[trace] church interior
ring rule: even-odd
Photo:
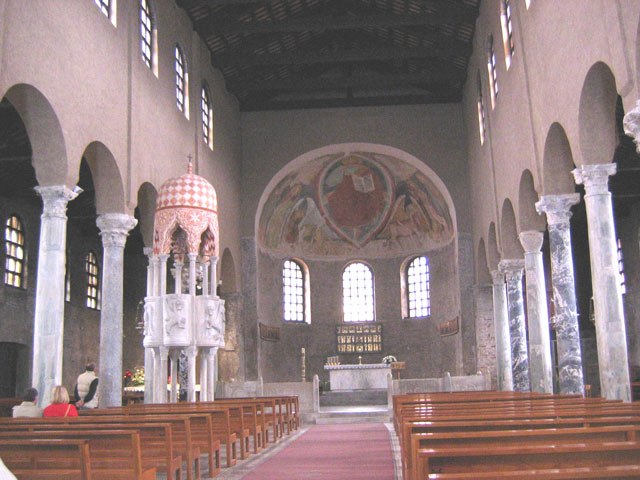
[[[4,246],[0,251],[0,399],[17,399],[31,386],[38,390],[40,407],[50,403],[52,387],[63,385],[71,393],[86,364],[96,363],[100,407],[113,407],[278,396],[295,397],[295,419],[273,431],[273,439],[324,419],[321,407],[378,404],[389,426],[401,415],[404,396],[433,394],[423,402],[436,402],[447,392],[515,395],[599,399],[634,408],[640,385],[640,1],[629,0],[91,0],[0,0],[0,216]],[[437,478],[427,459],[402,455],[394,475],[380,466],[378,478]],[[224,477],[220,478],[282,478],[279,473]],[[249,444],[267,444],[266,426]],[[209,476],[217,471],[209,453]],[[403,453],[412,439],[399,439]],[[629,478],[640,474],[631,464]]]

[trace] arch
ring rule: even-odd
[[[491,222],[489,227],[488,240],[488,256],[487,258],[488,262],[487,264],[490,271],[497,270],[500,259],[500,255],[497,242],[497,236],[495,223]]]
[[[543,195],[556,194],[566,194],[575,192],[575,183],[571,172],[575,166],[571,149],[565,130],[560,123],[554,122],[550,127],[546,137],[543,158]]]
[[[282,258],[293,255],[307,258],[352,258],[357,255],[372,258],[386,258],[435,250],[454,242],[457,223],[455,209],[451,196],[443,181],[421,160],[403,151],[384,145],[364,143],[332,144],[306,153],[289,162],[271,178],[260,198],[255,219],[259,248]],[[357,168],[369,173],[358,178],[372,182],[373,190],[358,190],[343,183],[347,170]],[[336,205],[348,205],[348,201],[332,200],[333,191],[340,184],[342,198],[358,198],[358,210],[345,212]],[[352,228],[351,222],[361,222],[358,228]],[[365,195],[372,201],[361,201]],[[348,190],[361,192],[351,194]]]
[[[143,239],[144,245],[151,248],[153,244],[154,217],[155,213],[157,194],[156,188],[150,182],[144,182],[138,190],[137,201],[139,212],[139,226]]]
[[[83,155],[86,160],[90,170],[95,190],[96,211],[98,215],[105,213],[127,213],[125,198],[123,181],[118,166],[114,157],[110,150],[101,142],[95,141],[87,146]]]
[[[617,96],[615,78],[610,68],[602,62],[598,62],[591,67],[586,76],[581,92],[579,114],[579,135],[582,158],[585,164],[611,163],[617,142],[615,119],[615,115]]]
[[[375,293],[375,278],[372,266],[368,263],[361,260],[354,260],[346,264],[342,271],[343,313],[343,321],[346,323],[373,322],[376,318]]]
[[[485,246],[484,239],[480,239],[478,246],[477,254],[476,259],[476,284],[481,285],[491,284],[492,280],[487,259],[486,247]]]
[[[527,169],[521,175],[519,190],[519,198],[518,205],[520,225],[521,231],[526,231],[531,230],[542,231],[546,230],[545,219],[536,212],[535,205],[539,198],[534,186],[534,181],[532,173]]]
[[[222,257],[220,263],[220,289],[222,294],[227,294],[236,293],[238,290],[236,284],[236,270],[233,255],[229,249],[225,248],[222,254]]]
[[[503,201],[501,220],[501,241],[503,256],[504,259],[518,259],[523,258],[524,252],[518,238],[518,232],[515,215],[512,203],[508,198]]]
[[[68,170],[67,151],[63,131],[59,120],[50,102],[39,90],[29,84],[18,84],[13,86],[6,92],[5,97],[14,107],[22,119],[32,147],[32,161],[38,182],[40,186],[63,185],[74,185],[74,179]]]

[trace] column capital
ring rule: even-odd
[[[577,168],[572,171],[576,184],[585,184],[585,195],[598,194],[609,194],[608,183],[609,176],[615,175],[617,166],[615,163],[608,163],[606,164],[602,164],[584,165]]]
[[[124,248],[125,242],[130,230],[136,226],[137,220],[133,217],[125,214],[115,213],[105,213],[107,214],[102,214],[97,217],[96,223],[101,232],[100,233],[104,247],[114,246]]]
[[[66,210],[68,202],[76,198],[82,191],[78,186],[73,190],[68,189],[65,185],[58,185],[56,186],[37,186],[34,188],[38,194],[42,197],[43,203],[43,217],[53,217],[66,218]]]
[[[627,136],[631,137],[636,145],[636,149],[640,154],[640,100],[637,100],[635,108],[624,115],[623,121],[623,125],[624,131]]]
[[[522,279],[523,271],[525,267],[525,263],[524,259],[504,259],[499,262],[499,269],[505,276],[507,282],[512,281],[517,281]]]
[[[153,255],[153,248],[151,247],[143,247],[143,254],[148,257],[151,258]]]
[[[535,203],[536,210],[540,214],[545,213],[547,218],[547,222],[549,225],[568,224],[572,214],[570,210],[571,207],[580,202],[580,193],[574,193],[572,194],[568,194],[546,195],[542,196],[539,201]]]
[[[535,253],[540,252],[543,244],[544,237],[543,233],[535,230],[531,230],[529,231],[524,231],[519,234],[519,239],[526,253]]]
[[[504,285],[505,280],[504,275],[500,270],[496,269],[491,271],[491,275],[493,283],[494,286],[499,285]]]

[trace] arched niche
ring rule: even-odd
[[[528,231],[532,230],[539,231],[544,231],[546,226],[544,217],[538,214],[535,208],[535,204],[539,198],[534,186],[533,176],[529,170],[525,170],[521,176],[519,188],[519,195],[518,208],[521,231]]]
[[[96,210],[98,215],[105,213],[127,213],[123,182],[118,166],[112,153],[102,142],[94,141],[87,146],[83,156],[86,160],[91,172],[95,189]]]
[[[489,227],[488,236],[488,267],[490,271],[498,270],[498,264],[500,260],[500,254],[497,241],[497,236],[495,224],[494,222],[491,222]]]
[[[63,131],[56,113],[47,98],[36,88],[27,84],[17,84],[8,89],[5,96],[19,114],[25,126],[32,148],[32,162],[39,185],[43,186],[58,185],[70,186],[75,184],[74,175],[68,171],[67,152]]]
[[[157,190],[151,183],[145,182],[138,188],[137,203],[139,214],[139,227],[145,246],[151,248],[153,245],[154,219],[157,196]]]
[[[455,240],[456,222],[455,209],[449,193],[441,179],[423,162],[401,150],[374,144],[338,144],[311,151],[293,160],[274,176],[261,196],[256,218],[256,229],[259,249],[266,254],[279,257],[322,258],[352,258],[356,256],[375,258],[391,257],[433,250],[450,244]]]
[[[476,260],[476,283],[480,285],[486,285],[492,283],[492,279],[489,268],[487,258],[486,250],[485,246],[484,239],[481,239],[478,246]]]
[[[229,249],[225,248],[222,254],[222,257],[220,261],[220,282],[221,280],[220,290],[221,294],[228,294],[235,293],[238,291],[236,283],[236,270],[233,255]]]
[[[615,114],[617,97],[615,78],[610,68],[602,62],[598,62],[591,67],[585,78],[581,92],[579,114],[579,135],[582,158],[585,164],[599,164],[612,162],[614,153],[617,143]]]
[[[515,214],[512,203],[508,198],[503,203],[501,221],[501,242],[503,255],[503,259],[520,259],[524,257],[524,252],[519,240]]]
[[[560,123],[555,122],[550,127],[545,140],[543,163],[543,195],[567,194],[575,192],[575,182],[571,172],[575,167],[571,148],[565,130]]]

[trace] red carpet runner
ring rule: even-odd
[[[357,424],[315,425],[279,453],[264,462],[242,480],[306,480],[311,479],[334,480],[394,480],[394,471],[391,444],[387,428],[380,423]]]

